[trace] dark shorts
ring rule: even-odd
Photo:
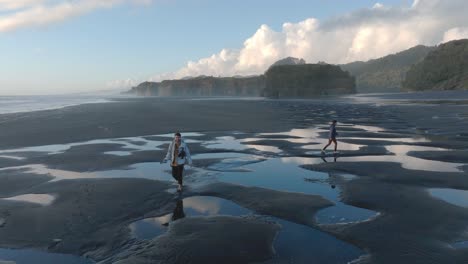
[[[176,166],[172,166],[172,175],[175,180],[177,180],[178,183],[182,185],[183,179],[183,175],[184,165],[178,165]]]

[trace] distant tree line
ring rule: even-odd
[[[357,91],[360,93],[383,92],[398,92],[400,91],[407,72],[411,67],[413,65],[423,60],[424,58],[435,47],[428,47],[420,45],[401,52],[365,62],[361,61],[340,65],[344,70],[349,71],[352,75],[356,77],[356,81]]]
[[[436,90],[450,90],[459,89],[468,90],[468,42],[467,38],[462,40],[457,40],[442,44],[432,51],[419,63],[411,67],[407,73],[406,78],[403,83],[403,89],[407,91]]]

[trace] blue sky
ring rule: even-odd
[[[259,73],[270,62],[286,55],[300,55],[308,61],[322,58],[317,49],[333,45],[339,46],[340,37],[355,40],[342,50],[348,50],[347,59],[368,59],[356,51],[362,34],[367,35],[369,25],[379,25],[379,30],[370,29],[371,34],[377,34],[385,20],[372,20],[372,13],[399,15],[411,8],[416,2],[399,0],[393,1],[369,1],[365,0],[353,1],[315,1],[307,0],[271,1],[263,0],[251,1],[173,0],[111,0],[107,6],[99,6],[99,0],[78,0],[73,2],[86,2],[87,6],[74,13],[68,9],[62,17],[48,21],[38,20],[38,16],[45,18],[53,12],[47,10],[70,1],[50,0],[15,0],[24,2],[23,6],[11,7],[13,0],[0,0],[0,95],[23,94],[49,94],[101,90],[121,87],[149,79],[174,78],[198,74],[231,75],[237,73]],[[397,51],[415,44],[438,44],[451,29],[456,36],[465,34],[465,28],[460,19],[440,27],[440,36],[423,36],[416,40],[404,38],[405,43],[382,49],[381,53]],[[296,38],[292,39],[304,46],[303,41],[315,43],[315,52],[310,48],[306,51],[277,42],[288,38],[292,31]],[[350,32],[348,24],[368,16],[370,22],[361,23]],[[337,58],[327,55],[323,58],[335,63],[343,62],[345,54]],[[256,58],[256,52],[273,49],[274,55],[269,54]],[[333,30],[323,34],[322,26],[327,23],[333,24]],[[290,22],[295,29],[283,29],[284,22]],[[224,49],[231,55],[227,59],[219,53]],[[260,64],[242,63],[247,58]],[[382,55],[378,52],[369,52],[369,57]],[[45,13],[34,13],[37,8],[45,9]],[[244,45],[247,39],[252,39],[250,46]],[[334,54],[340,54],[341,50],[329,50]],[[349,21],[340,26],[340,21]],[[421,7],[418,14],[425,10]],[[407,14],[410,18],[416,14]],[[348,54],[350,50],[357,54]],[[189,61],[194,63],[187,67]],[[213,67],[219,71],[212,72]],[[388,31],[392,34],[402,34]],[[307,37],[301,35],[304,31]]]

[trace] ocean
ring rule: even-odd
[[[42,110],[57,109],[75,105],[94,103],[105,103],[110,102],[112,98],[122,97],[116,94],[114,95],[57,95],[23,96],[0,96],[0,114],[38,111]]]

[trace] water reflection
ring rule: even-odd
[[[168,226],[171,222],[185,217],[183,199],[179,198],[175,201],[175,206],[172,214],[168,214],[160,217],[147,218],[133,223],[129,225],[131,232],[133,237],[141,239],[151,239],[160,235],[166,232]]]
[[[457,206],[464,207],[468,208],[468,191],[466,190],[461,190],[445,188],[430,188],[432,189],[428,189],[429,194],[437,198],[449,203],[453,204]]]
[[[150,162],[146,163],[140,163],[134,164],[127,169],[92,172],[79,172],[55,169],[48,168],[47,166],[40,164],[34,164],[21,166],[2,168],[0,170],[24,170],[30,173],[42,175],[48,175],[55,178],[51,180],[51,182],[68,179],[100,178],[142,178],[166,181],[172,181],[172,177],[170,171],[170,167],[166,164],[162,164],[158,162]],[[191,171],[187,169],[187,174],[191,174]]]
[[[17,156],[9,155],[0,155],[0,158],[12,159],[17,160],[23,160],[26,158]]]
[[[361,125],[346,123],[340,123],[340,126],[356,128],[356,129],[360,129],[365,131],[376,132],[376,133],[380,132],[384,132],[385,130],[384,128],[373,126],[365,125]]]
[[[340,158],[341,161],[354,162],[370,162],[368,161],[377,162],[393,162],[400,163],[403,168],[411,170],[435,171],[438,172],[460,172],[464,171],[459,167],[465,164],[437,161],[431,160],[427,160],[405,155],[382,155],[380,156],[364,156],[344,157]]]
[[[171,174],[171,170],[170,166],[166,163],[152,162],[145,162],[143,163],[137,163],[132,165],[126,170],[114,170],[97,172],[98,177],[105,178],[141,178],[157,180],[166,181],[173,181]],[[191,170],[187,169],[185,175],[191,174]]]
[[[256,156],[244,156],[246,157],[236,158],[229,158],[221,160],[218,162],[207,167],[211,170],[220,171],[250,171],[244,167],[246,165],[265,161],[266,159],[262,157]]]
[[[337,205],[323,209],[317,212],[315,219],[317,223],[322,224],[337,224],[352,223],[359,222],[370,221],[374,219],[381,214],[374,211],[362,208],[350,206],[342,203],[337,204]]]
[[[379,141],[383,140],[385,141],[396,142],[401,143],[399,142],[410,143],[419,143],[430,142],[430,140],[424,137],[419,137],[399,138],[382,138],[362,137],[346,137],[346,139],[358,140],[362,140]]]
[[[282,152],[278,147],[265,145],[257,145],[247,144],[245,145],[249,148],[252,148],[262,152],[269,152],[277,154]]]
[[[317,164],[321,162],[316,158],[297,157],[282,157],[280,159],[282,163],[289,163],[298,165],[303,164]]]
[[[330,162],[328,161],[330,160],[334,162],[337,162],[337,157],[338,159],[337,155],[332,156],[334,157],[328,157],[322,156],[321,159],[326,163]]]
[[[194,159],[220,159],[217,163],[211,165],[210,169],[217,170],[215,177],[221,181],[249,186],[253,186],[281,191],[298,192],[315,195],[319,195],[335,203],[335,205],[319,211],[315,216],[316,222],[320,224],[336,224],[370,220],[378,216],[378,212],[347,205],[341,202],[340,193],[340,186],[345,177],[341,175],[334,175],[302,169],[299,165],[314,164],[325,162],[338,162],[338,156],[329,156],[313,158],[290,157],[270,158],[234,152],[225,153],[203,153],[194,155]],[[188,216],[210,216],[223,214],[234,215],[251,214],[248,210],[228,201],[221,201],[207,197],[191,197],[183,200],[179,199],[174,204],[174,211],[170,214],[164,216],[142,220],[131,224],[130,228],[136,237],[144,239],[149,239],[164,233],[170,222]],[[82,173],[62,170],[50,169],[42,165],[31,165],[15,168],[26,168],[31,172],[39,174],[48,174],[56,178],[53,180],[85,178],[113,178],[117,177],[144,178],[167,181],[172,181],[169,165],[155,162],[133,164],[128,170],[114,170],[90,173],[86,172]],[[237,139],[233,136],[219,137],[214,140],[202,143],[208,148],[237,150],[256,149],[261,152],[268,152],[279,153],[280,149],[274,146],[249,144],[245,142],[256,140],[275,140],[275,135],[285,135],[285,138],[276,137],[276,140],[284,140],[292,142],[314,142],[324,130],[312,129],[296,129],[283,133],[259,134],[268,137],[260,138]],[[339,157],[339,161],[392,161],[401,163],[404,168],[432,171],[460,171],[457,167],[462,164],[426,160],[407,156],[408,151],[434,151],[446,149],[420,146],[393,145],[384,147],[397,155],[354,157]],[[140,137],[105,140],[99,140],[63,145],[52,145],[28,149],[36,151],[40,150],[53,153],[63,151],[72,146],[87,144],[108,143],[112,142],[131,150],[157,149],[168,142],[147,140]],[[289,252],[299,255],[303,254],[304,247],[295,248],[290,246],[290,237],[284,239],[280,238],[277,243],[285,243],[280,247],[285,256],[293,256]],[[284,229],[280,236],[289,237],[293,229],[310,234],[318,231],[306,227],[285,223],[291,229]],[[339,149],[348,150],[358,150],[363,145],[343,143],[339,143]],[[423,139],[398,138],[389,141],[412,142],[427,142]],[[104,153],[125,156],[130,155],[131,151],[112,151]],[[319,150],[322,145],[305,145],[303,149]],[[202,169],[195,169],[202,176],[210,173]],[[313,239],[304,238],[303,243],[317,243]],[[454,200],[468,200],[468,194]],[[204,177],[196,177],[203,180],[198,183],[206,184]],[[429,191],[437,196],[437,189]],[[188,171],[189,182],[193,172]],[[462,202],[460,206],[468,207],[466,203]],[[444,194],[445,199],[451,195]],[[307,252],[304,256],[310,256]]]
[[[110,151],[108,152],[104,152],[104,154],[106,154],[118,156],[128,156],[132,155],[132,153],[128,151]]]
[[[336,184],[334,178],[333,176],[332,178],[332,174],[328,173],[329,175],[329,180],[330,186],[333,190],[334,189],[336,188]],[[321,157],[321,159],[325,162],[323,163],[328,163],[327,157]],[[337,156],[335,155],[332,160],[334,161],[332,162],[337,162]]]
[[[218,152],[216,153],[205,153],[193,154],[192,157],[193,160],[198,159],[217,159],[236,158],[241,158],[250,157],[253,155],[248,154],[233,152]]]
[[[456,242],[450,245],[456,249],[467,249],[468,247],[468,241],[458,241],[460,242]]]
[[[450,149],[441,148],[437,147],[419,146],[415,145],[389,145],[384,147],[391,152],[397,154],[405,155],[410,151],[446,151]]]
[[[92,178],[97,178],[98,176],[96,173],[68,171],[55,169],[51,169],[44,165],[40,164],[33,164],[29,165],[12,167],[2,168],[0,170],[25,170],[25,172],[42,175],[47,175],[55,178],[50,181],[56,181],[65,179],[69,179]]]
[[[43,206],[47,206],[52,204],[56,197],[52,195],[46,194],[23,194],[25,195],[20,195],[12,197],[7,198],[3,198],[4,200],[17,201],[33,203],[39,204]]]
[[[2,260],[7,261],[13,261],[10,263],[23,264],[39,263],[56,264],[90,264],[95,262],[88,259],[81,257],[66,254],[52,253],[44,252],[36,250],[24,249],[0,249],[0,263],[2,263],[1,259]]]
[[[338,139],[338,150],[343,150],[356,151],[360,150],[361,147],[364,147],[364,145],[354,144],[343,142]],[[324,146],[327,143],[325,139],[321,144],[307,145],[301,146],[302,149],[308,149],[315,150],[315,152],[306,152],[306,154],[320,154],[320,152],[319,152]]]
[[[198,137],[206,135],[201,133],[195,132],[182,132],[180,133],[184,136],[182,137]],[[174,136],[174,134],[172,133],[167,133],[169,134],[152,135],[150,136],[155,136],[166,137],[173,138]]]
[[[279,219],[273,219],[279,223],[282,227],[275,241],[274,246],[276,253],[271,263],[325,263],[327,264],[350,263],[364,253],[358,248],[352,245],[337,239],[327,234],[312,228],[287,221]]]
[[[278,140],[278,141],[282,140],[287,141],[291,143],[308,144],[319,144],[319,142],[315,141],[318,139],[316,138],[280,138],[282,139],[274,138],[263,138],[261,139],[272,140]],[[255,139],[250,139],[250,141],[257,140],[259,139],[257,138]]]
[[[371,221],[381,214],[374,211],[345,204],[339,201],[335,201],[335,205],[330,207],[325,208],[318,211],[315,216],[315,221],[319,224],[336,224],[353,223],[358,222]],[[352,180],[356,178],[356,175],[344,174],[340,174],[328,173],[328,181],[323,181],[328,183],[331,189],[335,190],[339,184],[343,184],[344,182]],[[337,157],[335,155],[330,162],[337,162]],[[321,158],[324,162],[328,162],[326,157]],[[340,191],[338,188],[336,191],[339,193]],[[314,181],[319,183],[321,181]],[[313,181],[308,181],[313,183]]]
[[[310,171],[299,167],[301,159],[279,158],[272,158],[259,163],[248,164],[243,167],[250,171],[244,172],[224,172],[219,175],[220,181],[248,186],[252,186],[271,189],[280,191],[299,192],[310,194],[318,194],[328,199],[335,200],[339,199],[336,192],[331,192],[327,186],[321,185],[314,185],[304,184],[304,179],[320,179],[325,180],[329,177],[327,173]],[[314,159],[318,162],[319,159]]]
[[[320,224],[331,224],[360,221],[367,221],[378,215],[378,212],[373,211],[348,205],[341,202],[340,194],[341,190],[337,187],[340,183],[353,179],[350,175],[343,176],[339,174],[333,174],[311,171],[300,168],[299,165],[303,165],[303,159],[298,159],[283,158],[279,159],[270,159],[260,163],[250,164],[245,166],[251,172],[223,172],[219,177],[221,181],[249,186],[261,187],[280,191],[297,192],[315,195],[319,195],[335,203],[335,205],[326,209],[319,211],[315,220]],[[324,162],[335,162],[336,157],[323,157]],[[315,159],[316,161],[321,159]]]
[[[281,225],[281,229],[274,243],[274,248],[276,253],[272,261],[280,263],[346,263],[359,257],[363,252],[357,248],[351,245],[337,239],[327,234],[307,226],[297,224],[284,220],[267,216],[267,220],[276,222]],[[244,208],[228,200],[214,197],[200,196],[196,196],[176,201],[175,209],[173,213],[162,217],[141,220],[130,225],[133,236],[142,239],[151,239],[160,235],[167,231],[167,227],[171,222],[184,217],[225,215],[238,216],[254,214],[249,210]],[[335,254],[338,250],[341,254]]]
[[[326,130],[320,130],[322,129],[312,128],[307,128],[305,129],[293,129],[289,131],[285,132],[273,133],[261,133],[258,135],[267,136],[283,135],[287,136],[305,138],[320,138],[319,132],[324,131]]]
[[[160,146],[168,142],[163,141],[149,140],[142,137],[127,137],[123,138],[117,138],[101,139],[79,142],[72,143],[66,144],[58,144],[29,147],[19,148],[15,149],[1,150],[0,153],[1,154],[28,152],[44,152],[50,155],[55,154],[59,154],[63,153],[73,147],[81,146],[86,145],[105,144],[114,145],[130,151],[160,150],[161,150]]]
[[[176,203],[176,206],[173,212],[171,219],[172,221],[176,221],[177,220],[185,217],[183,201],[182,199],[178,199]]]
[[[250,148],[245,145],[242,144],[241,141],[231,136],[224,136],[222,137],[218,137],[214,140],[203,143],[204,146],[211,149],[227,149],[231,150],[240,151]]]
[[[171,224],[169,223],[188,216],[190,217],[197,216],[233,215],[238,216],[252,214],[250,210],[245,209],[230,201],[212,197],[202,196],[197,196],[181,199],[180,197],[175,200],[173,213],[159,217],[147,218],[133,223],[129,226],[133,236],[140,239],[151,239],[160,235],[167,231],[167,227]]]

